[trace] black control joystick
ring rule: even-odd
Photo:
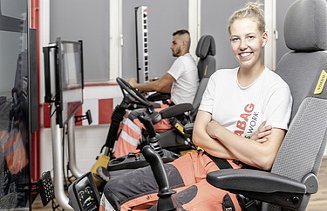
[[[164,153],[160,145],[159,146],[159,141],[160,137],[156,132],[153,125],[151,118],[147,115],[142,115],[138,117],[138,118],[142,124],[143,124],[146,129],[148,133],[148,140],[149,144],[154,150],[156,152],[162,157],[164,156]]]
[[[142,152],[142,153],[147,161],[150,165],[159,188],[158,196],[159,198],[157,208],[157,210],[164,211],[176,210],[176,204],[174,200],[171,196],[171,195],[175,193],[175,191],[171,189],[170,190],[167,174],[164,168],[163,162],[159,154],[157,154],[151,146],[148,145],[143,147]]]

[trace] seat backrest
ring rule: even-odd
[[[209,77],[216,71],[216,61],[214,57],[216,53],[216,48],[214,38],[210,35],[203,35],[198,42],[196,50],[196,54],[199,58],[198,64],[197,66],[200,83],[193,101],[193,105],[194,109],[191,113],[191,119],[194,120],[201,101],[202,97],[203,94],[207,85]]]
[[[196,56],[200,58],[199,59],[197,67],[198,67],[198,71],[200,82],[203,78],[207,78],[210,77],[212,73],[216,70],[215,61],[214,57],[216,53],[216,49],[215,42],[214,38],[210,35],[204,35],[199,39],[196,50]]]
[[[291,5],[287,11],[284,24],[284,32],[285,42],[287,46],[291,51],[287,53],[282,57],[277,66],[276,72],[289,84],[293,98],[293,103],[291,119],[288,131],[280,148],[272,168],[271,172],[277,174],[303,182],[307,185],[308,191],[301,203],[300,210],[305,210],[311,194],[316,192],[318,184],[317,176],[326,144],[327,112],[327,92],[325,84],[327,76],[327,52],[325,51],[327,48],[327,5],[326,0],[297,0]],[[270,205],[264,204],[261,210],[280,210],[280,208]]]

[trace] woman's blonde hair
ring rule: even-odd
[[[265,30],[265,22],[262,9],[260,7],[262,4],[258,1],[254,2],[248,2],[245,7],[235,11],[229,19],[228,30],[229,33],[231,33],[230,28],[234,21],[238,19],[249,18],[253,19],[257,24],[258,25],[258,29],[260,32],[264,32]]]

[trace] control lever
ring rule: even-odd
[[[142,114],[144,115],[140,115],[138,118],[142,124],[143,124],[146,129],[148,133],[148,141],[150,146],[162,157],[164,156],[164,153],[160,145],[159,144],[160,135],[158,135],[155,131],[151,118],[149,116]]]
[[[138,116],[138,120],[139,119],[146,129],[149,135],[149,138],[153,138],[156,137],[156,133],[152,122],[150,117],[143,114],[143,115]]]
[[[142,152],[142,153],[147,161],[150,165],[159,188],[158,195],[159,199],[158,201],[157,210],[164,211],[172,210],[176,210],[176,204],[171,195],[177,192],[171,189],[170,190],[167,174],[164,168],[163,162],[160,156],[148,145],[143,147]]]

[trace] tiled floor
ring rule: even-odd
[[[312,195],[310,202],[306,210],[309,211],[326,211],[327,209],[327,157],[325,157],[322,162],[321,169],[320,169],[318,177],[319,181],[319,189],[317,194]],[[45,207],[42,206],[42,203],[39,197],[38,197],[33,204],[32,209],[33,210],[43,211],[47,211],[52,210],[51,206],[51,202]]]

